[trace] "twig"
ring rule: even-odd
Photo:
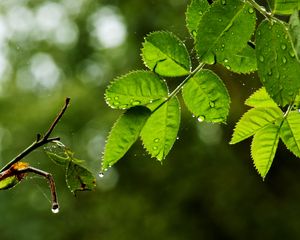
[[[0,170],[0,172],[2,172],[8,169],[14,164],[20,161],[21,160],[33,151],[38,148],[50,142],[52,142],[61,139],[58,137],[54,137],[50,138],[50,136],[54,129],[57,124],[62,117],[70,103],[70,98],[66,98],[65,103],[63,107],[54,120],[44,135],[38,134],[37,135],[36,141],[35,141],[28,147],[24,150],[8,163]]]

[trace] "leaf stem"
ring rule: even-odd
[[[54,137],[50,138],[50,136],[59,121],[62,117],[70,103],[70,98],[66,98],[65,103],[63,107],[56,117],[52,123],[49,128],[43,136],[41,134],[37,134],[37,137],[35,141],[29,146],[24,150],[8,163],[0,170],[0,172],[2,172],[10,168],[12,165],[21,160],[33,151],[38,148],[50,142],[56,141],[61,139],[58,137]]]
[[[277,21],[277,19],[273,17],[272,13],[271,13],[267,11],[266,10],[264,7],[258,4],[257,4],[255,0],[248,0],[246,1],[250,4],[258,11],[266,18],[269,20],[274,19],[276,19]]]
[[[154,112],[171,99],[179,93],[182,88],[187,82],[189,80],[198,72],[205,66],[205,63],[200,63],[184,80],[175,88],[163,102],[156,107],[153,111]]]

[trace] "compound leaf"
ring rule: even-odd
[[[142,105],[146,105],[155,101],[159,99],[164,98],[168,96],[168,90],[166,85],[164,81],[158,77],[155,73],[146,71],[135,71],[123,76],[118,78],[112,82],[110,86],[106,90],[105,95],[105,99],[108,105],[113,108],[123,109],[127,109],[134,106]]]
[[[261,87],[261,88],[252,94],[245,102],[245,104],[251,107],[277,107],[277,105],[268,94],[266,91],[267,90],[263,87]]]
[[[243,115],[239,121],[236,125],[234,131],[230,144],[234,144],[239,142],[251,136],[257,132],[261,129],[270,124],[275,122],[275,120],[280,119],[284,116],[281,110],[277,107],[272,107],[270,108],[257,108],[251,109]]]
[[[280,130],[280,136],[282,140],[288,149],[298,157],[300,157],[300,113],[297,111],[293,111],[288,114],[287,118],[284,119],[282,126]]]
[[[147,35],[143,44],[142,53],[142,57],[145,64],[149,69],[158,74],[162,76],[172,77],[188,75],[190,72],[191,67],[191,63],[189,55],[187,50],[183,42],[171,32],[165,32],[162,31],[158,32],[154,32]]]
[[[272,11],[274,14],[287,15],[291,14],[296,10],[300,9],[300,1],[298,0],[271,0],[271,5]]]
[[[233,72],[239,73],[243,73],[244,74],[253,72],[257,70],[257,66],[255,49],[254,49],[247,44],[246,47],[241,50],[241,51],[228,56],[219,62],[223,65],[229,70]]]
[[[95,178],[92,173],[83,166],[82,165],[77,163],[79,161],[77,160],[72,161],[74,160],[68,162],[66,169],[66,182],[68,187],[72,193],[76,194],[77,191],[93,190],[95,186]]]
[[[120,159],[122,158],[132,145],[138,138],[139,134],[145,123],[150,114],[150,110],[146,108],[142,107],[135,107],[129,109],[122,115],[119,118],[114,125],[108,137],[103,156],[102,165],[102,171],[104,171],[109,167],[116,163]]]
[[[254,163],[255,167],[260,175],[261,175],[263,179],[264,179],[270,168],[274,158],[277,148],[279,140],[279,134],[280,128],[277,126],[273,124],[269,124],[263,128],[258,131],[254,136],[251,146],[251,153]]]
[[[265,19],[259,26],[256,35],[256,51],[259,76],[268,93],[276,103],[282,106],[285,106],[293,101],[300,88],[300,83],[299,79],[300,73],[300,63],[296,57],[297,54],[293,46],[291,37],[288,30],[284,24],[280,22],[271,22]]]
[[[192,0],[190,4],[188,5],[186,13],[186,24],[189,31],[193,38],[194,37],[195,38],[197,34],[198,29],[198,25],[203,15],[208,9],[210,6],[207,0]]]
[[[225,122],[227,116],[229,112],[230,99],[229,95],[225,86],[221,80],[216,74],[209,70],[202,70],[190,79],[184,86],[182,90],[183,92],[183,98],[185,103],[188,108],[194,115],[198,117],[199,121],[216,122]]]
[[[164,159],[171,149],[176,139],[179,128],[180,122],[180,106],[177,97],[175,97],[170,100],[164,104],[151,114],[144,126],[141,132],[141,138],[144,146],[151,156],[157,158],[160,162]]]
[[[217,62],[224,62],[225,58],[240,51],[245,47],[255,28],[256,18],[255,12],[249,3],[238,0],[220,0],[214,2],[208,10],[204,14],[199,23],[196,40],[196,50],[200,61],[210,64]]]

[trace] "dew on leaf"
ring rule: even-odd
[[[112,99],[109,97],[105,99],[108,101],[110,101]]]
[[[285,64],[287,61],[286,57],[283,56],[282,58],[282,62]]]
[[[293,49],[292,48],[289,52],[289,54],[293,59],[295,56],[295,54]]]
[[[118,100],[120,98],[117,96],[113,98],[115,99],[113,100]]]
[[[264,58],[261,54],[261,56],[259,56],[259,60],[262,62],[264,62]]]
[[[249,8],[248,11],[250,14],[254,13],[254,12],[253,8]]]
[[[209,103],[210,107],[213,108],[215,107],[215,103],[212,101],[210,102]]]
[[[226,5],[226,0],[221,0],[222,5]]]
[[[203,122],[205,120],[205,116],[200,116],[196,119],[200,122]]]
[[[226,58],[224,60],[225,63],[228,63],[229,60]]]
[[[154,145],[153,150],[157,150],[158,148],[159,147],[155,146]]]
[[[154,141],[156,143],[158,143],[160,139],[159,138],[155,138]]]
[[[226,67],[226,69],[230,70],[232,68],[228,65],[224,66]]]
[[[115,106],[117,106],[121,103],[117,102],[113,102],[114,107]]]
[[[282,44],[281,47],[282,50],[285,50],[287,48],[286,44]]]
[[[136,100],[132,102],[132,105],[135,105],[133,106],[141,104],[141,102],[137,100]]]
[[[272,71],[271,69],[268,73],[269,77],[270,76],[272,75]]]

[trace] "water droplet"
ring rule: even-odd
[[[299,114],[300,113],[300,109],[298,109]]]
[[[199,15],[203,15],[203,12],[201,11],[199,11]]]
[[[118,100],[120,98],[117,96],[113,98],[116,100]]]
[[[98,176],[101,178],[105,177],[104,176],[104,173],[102,172],[100,172]]]
[[[282,50],[285,50],[287,48],[286,44],[282,44],[281,47]]]
[[[222,5],[226,5],[226,0],[221,0]]]
[[[232,68],[228,65],[224,66],[226,67],[226,69],[230,70]]]
[[[259,31],[257,31],[257,35],[260,36],[261,34],[261,32]]]
[[[212,101],[210,102],[209,103],[210,107],[213,108],[215,107],[215,103]]]
[[[52,213],[58,213],[59,211],[59,205],[56,203],[55,202],[52,206],[52,210],[51,208]]]
[[[192,34],[195,38],[197,34],[196,30],[192,30],[191,34]]]
[[[271,69],[268,73],[269,77],[270,76],[272,75],[272,71]]]
[[[224,60],[225,63],[228,63],[229,60],[226,58]]]
[[[115,106],[117,106],[121,103],[117,102],[113,102],[114,107]]]
[[[283,56],[282,58],[282,62],[285,64],[287,61],[286,57]]]
[[[109,97],[105,99],[108,101],[110,101],[112,99]]]
[[[200,122],[203,122],[205,120],[205,116],[200,116],[196,119]]]
[[[155,146],[154,145],[153,150],[157,150],[158,148],[159,147]]]
[[[293,49],[292,48],[289,52],[289,54],[293,59],[295,57],[295,53]]]
[[[260,56],[259,57],[260,62],[264,62],[264,58],[262,55]]]
[[[222,19],[220,18],[217,20],[220,22],[222,22]]]
[[[137,100],[134,100],[132,103],[132,105],[135,105],[133,106],[141,104],[141,102]]]
[[[253,8],[249,8],[248,11],[250,14],[254,13],[254,12]]]
[[[176,137],[176,140],[179,140],[179,137]]]
[[[154,141],[156,143],[158,143],[160,139],[159,138],[155,138]]]

